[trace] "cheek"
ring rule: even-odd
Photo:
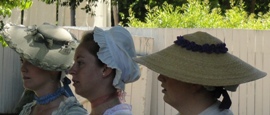
[[[49,72],[46,71],[36,67],[29,67],[28,71],[29,69],[29,73],[31,73],[33,77],[36,76],[44,76],[49,77],[50,76]]]
[[[97,69],[92,68],[94,67],[84,67],[86,68],[82,68],[77,71],[78,76],[77,77],[82,80],[85,81],[87,81],[88,82],[93,80],[97,78],[98,77],[102,77],[100,76],[99,75],[99,70]]]
[[[169,86],[167,86],[169,91],[175,95],[175,94],[179,94],[176,92],[185,92],[185,90],[186,90],[184,85],[174,80],[169,80],[167,84]]]

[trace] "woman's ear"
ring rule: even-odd
[[[102,77],[108,77],[113,71],[113,69],[109,67],[106,66],[106,68],[105,66],[102,74]]]

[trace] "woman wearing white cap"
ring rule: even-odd
[[[89,31],[84,34],[82,38],[81,42],[76,51],[74,58],[75,62],[70,71],[70,73],[73,77],[75,92],[83,97],[87,98],[91,104],[91,115],[131,115],[132,113],[130,105],[123,103],[124,93],[125,84],[127,83],[136,81],[140,76],[138,64],[131,59],[136,56],[135,51],[133,40],[129,32],[124,28],[119,26],[115,26],[108,30],[103,30],[97,27],[95,27],[93,31]]]
[[[70,68],[73,62],[73,58],[76,48],[78,44],[75,38],[66,30],[62,28],[52,25],[44,24],[38,27],[36,26],[28,26],[30,27],[11,25],[6,25],[4,29],[1,33],[6,41],[10,48],[14,49],[20,56],[22,61],[21,72],[22,72],[23,84],[29,95],[25,95],[25,97],[30,95],[29,91],[34,91],[34,101],[30,102],[25,105],[19,115],[87,115],[88,113],[76,99],[73,94],[68,85],[70,81],[66,76],[65,71]]]
[[[134,60],[160,74],[158,78],[163,88],[164,98],[163,96],[164,101],[176,109],[182,115],[232,115],[233,113],[229,109],[231,105],[231,101],[227,91],[235,91],[239,84],[259,79],[267,75],[263,72],[255,68],[236,57],[227,52],[228,50],[223,42],[205,32],[196,32],[191,34],[187,34],[183,36],[178,36],[174,44],[160,51],[144,57],[136,58]],[[220,101],[218,99],[222,95],[224,100]]]

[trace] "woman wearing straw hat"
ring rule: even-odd
[[[129,32],[124,28],[119,26],[115,26],[108,30],[103,30],[97,27],[92,31],[85,32],[82,38],[81,42],[77,48],[74,58],[75,63],[70,70],[70,74],[73,76],[73,80],[76,93],[86,98],[90,101],[91,105],[91,115],[130,115],[132,114],[130,105],[123,103],[123,100],[125,95],[124,90],[126,82],[127,83],[136,81],[140,76],[138,64],[131,59],[136,56],[135,51],[133,40]]]
[[[78,43],[74,37],[66,30],[62,28],[52,25],[44,24],[38,27],[36,26],[28,26],[30,27],[11,25],[6,25],[1,33],[9,46],[20,55],[22,63],[21,69],[24,88],[28,90],[25,92],[29,95],[25,95],[26,98],[32,93],[28,91],[34,91],[34,101],[29,103],[25,105],[19,115],[84,115],[88,114],[86,110],[79,103],[74,96],[68,85],[70,81],[66,76],[65,71],[72,65],[74,53]]]
[[[255,68],[236,57],[227,52],[226,44],[205,32],[196,32],[191,34],[187,34],[183,36],[178,36],[174,44],[160,51],[147,56],[133,59],[137,62],[160,74],[158,78],[163,88],[164,98],[163,96],[164,101],[176,109],[182,115],[232,115],[233,113],[229,109],[231,105],[231,101],[227,91],[235,91],[239,84],[259,79],[267,75],[263,72]],[[224,99],[220,102],[218,99],[222,95]]]

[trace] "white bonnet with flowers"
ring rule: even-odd
[[[32,26],[27,26],[10,24],[6,24],[3,30],[0,34],[3,35],[4,40],[7,42],[8,46],[16,52],[23,58],[34,65],[45,70],[54,71],[65,71],[71,67],[73,63],[73,56],[75,52],[75,48],[77,47],[78,43],[75,37],[69,32],[63,28],[53,25],[46,23],[39,26],[34,25]]]
[[[35,66],[49,71],[57,71],[61,72],[61,80],[63,84],[63,87],[59,88],[58,92],[67,96],[74,96],[68,85],[71,81],[66,77],[66,71],[72,66],[73,62],[73,58],[75,50],[78,45],[77,39],[70,32],[65,29],[58,26],[53,25],[46,23],[38,26],[35,25],[31,26],[27,26],[11,24],[6,24],[3,29],[0,33],[11,49],[12,49],[22,57]],[[38,103],[42,104],[46,104],[50,102],[49,98],[44,99],[40,101],[38,97],[36,99]],[[56,96],[50,94],[50,97],[57,98]]]
[[[128,83],[133,82],[139,79],[140,75],[140,71],[138,65],[135,61],[132,60],[132,58],[136,57],[136,54],[134,45],[132,37],[130,33],[124,28],[120,26],[115,26],[108,30],[102,30],[101,28],[95,27],[94,30],[94,41],[98,44],[100,48],[97,54],[98,58],[109,67],[110,67],[116,70],[116,74],[114,79],[113,82],[113,86],[117,89],[124,90],[125,88],[125,84]]]

